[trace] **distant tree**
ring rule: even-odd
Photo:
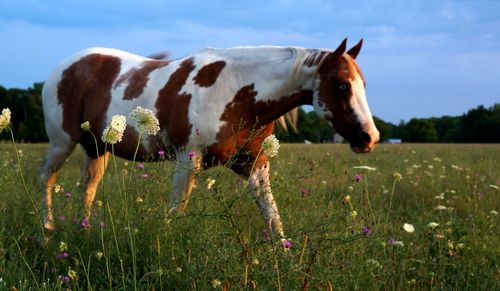
[[[500,104],[496,104],[488,109],[483,106],[480,106],[474,109],[470,110],[460,118],[460,127],[462,134],[462,142],[476,142],[480,143],[493,142],[500,142]]]
[[[437,130],[436,129],[433,121],[429,119],[423,119],[413,118],[404,126],[403,133],[403,140],[406,142],[437,142],[438,140]]]
[[[386,122],[381,119],[377,117],[373,116],[374,122],[376,126],[380,133],[380,142],[383,142],[390,138],[391,138],[395,137],[394,132],[396,127],[393,123]]]
[[[460,130],[460,117],[444,116],[440,118],[433,118],[431,119],[435,126],[437,131],[438,141],[445,143],[451,143],[460,142],[462,139],[462,134]]]

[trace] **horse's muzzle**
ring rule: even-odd
[[[361,130],[357,135],[353,136],[350,143],[351,150],[356,153],[367,153],[372,152],[374,148],[376,143],[379,141],[380,137],[379,131],[375,128],[374,130],[370,131],[365,131]]]

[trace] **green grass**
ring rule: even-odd
[[[83,231],[80,223],[83,216],[81,180],[82,156],[79,148],[68,160],[57,181],[63,189],[55,195],[56,230],[48,245],[44,246],[39,220],[22,183],[12,144],[2,143],[0,150],[0,289],[79,289],[195,290],[222,289],[297,290],[305,286],[312,290],[332,288],[337,290],[402,289],[500,290],[499,218],[495,211],[499,211],[500,145],[451,145],[429,144],[380,145],[369,156],[350,153],[346,145],[282,145],[279,155],[271,161],[272,183],[275,197],[282,214],[286,233],[294,244],[290,251],[284,252],[277,241],[264,239],[262,231],[266,228],[250,195],[244,191],[244,183],[228,169],[221,167],[201,172],[185,217],[172,220],[164,220],[174,163],[168,162],[145,164],[145,170],[134,169],[131,185],[120,191],[118,185],[128,181],[132,163],[118,159],[116,172],[112,161],[97,195],[90,232]],[[37,181],[38,169],[46,149],[45,145],[18,144],[27,189],[39,208],[41,202]],[[67,244],[68,258],[61,258],[60,241]],[[375,171],[357,170],[352,167],[362,165],[377,167]],[[408,233],[402,229],[404,223],[413,224],[416,232]],[[207,190],[206,181],[209,177],[215,179],[214,189]],[[78,277],[64,282],[71,269]],[[394,172],[402,174],[402,181],[395,181]],[[402,242],[403,246],[390,244],[390,239]],[[362,232],[366,226],[372,231],[368,236]],[[431,221],[440,225],[433,229],[428,226]],[[355,182],[355,174],[361,175],[361,181]],[[436,210],[439,205],[446,206],[446,210]],[[346,195],[351,197],[350,204],[345,202]]]

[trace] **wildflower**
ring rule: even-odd
[[[444,200],[444,196],[445,194],[446,193],[442,192],[440,194],[434,197],[434,199],[443,200]]]
[[[64,284],[68,284],[70,280],[71,279],[67,276],[62,276],[61,278],[61,282]]]
[[[149,175],[145,173],[141,175],[143,176],[142,177],[145,179],[146,179],[150,176]]]
[[[264,229],[263,228],[262,233],[264,240],[269,241],[271,240],[271,237],[268,229]]]
[[[367,259],[365,263],[369,266],[376,269],[382,269],[382,267],[378,261],[373,259]]]
[[[65,194],[66,198],[70,199],[72,197],[72,193],[70,192],[66,192]]]
[[[216,279],[215,278],[212,282],[212,287],[215,289],[220,286],[222,285],[220,284],[222,284],[220,280]]]
[[[350,214],[350,215],[352,218],[356,218],[358,213],[356,212],[358,211],[353,210]]]
[[[69,257],[69,253],[67,252],[63,252],[57,255],[56,256],[56,260],[61,260]]]
[[[301,187],[300,190],[302,197],[303,197],[307,196],[310,192],[310,190],[306,188]]]
[[[102,135],[102,141],[106,143],[113,144],[115,144],[122,141],[123,136],[123,132],[125,131],[126,127],[126,120],[125,116],[121,115],[114,115],[109,125],[103,130]]]
[[[359,169],[369,171],[375,171],[376,169],[377,168],[366,166],[356,166],[352,167],[355,169]]]
[[[490,214],[495,216],[498,215],[498,212],[494,210],[492,210],[491,209]]]
[[[196,135],[198,135],[199,137],[200,133],[199,128],[196,128],[195,131],[196,131]]]
[[[84,121],[86,122],[83,122],[80,126],[83,131],[90,131],[90,125],[89,121]]]
[[[351,200],[351,196],[350,195],[346,195],[344,198],[345,203],[349,203]]]
[[[403,229],[407,232],[409,233],[413,233],[415,230],[414,226],[410,224],[406,223],[403,225]]]
[[[103,202],[101,200],[97,200],[96,203],[99,209],[100,208],[103,206]]]
[[[276,156],[278,154],[278,150],[280,146],[279,141],[275,136],[274,134],[265,138],[262,143],[261,146],[265,154],[268,158],[272,158]]]
[[[493,189],[500,190],[500,187],[496,185],[492,184],[490,184],[489,187]]]
[[[140,130],[143,131],[149,135],[156,135],[160,129],[159,125],[159,121],[151,110],[143,108],[139,106],[133,110],[130,114],[131,119],[137,122]]]
[[[159,149],[158,154],[161,159],[164,159],[165,157],[165,151],[164,150],[160,150]]]
[[[6,109],[3,109],[1,114],[0,117],[0,133],[10,125],[11,116],[11,112],[9,108],[4,108]]]
[[[363,229],[363,233],[366,237],[367,236],[371,234],[371,231],[369,227],[367,226],[366,225]]]
[[[289,239],[283,239],[281,242],[283,246],[285,249],[289,249],[292,248],[293,244],[292,243]]]
[[[360,182],[362,180],[362,176],[358,174],[355,175],[355,180],[356,182]]]
[[[177,267],[176,270],[177,274],[178,273],[182,272],[182,268],[181,267]]]
[[[137,168],[142,170],[143,168],[144,170],[145,166],[143,163],[138,163],[137,166]]]
[[[212,178],[207,178],[206,183],[207,181],[207,190],[212,190],[213,188],[214,183],[215,185],[216,180]]]
[[[139,196],[136,200],[137,203],[143,203],[143,199],[140,197]]]
[[[67,251],[68,247],[67,243],[62,241],[59,244],[59,250],[62,252]]]
[[[445,210],[448,208],[446,206],[442,205],[437,205],[439,206],[435,207],[435,210]]]
[[[259,265],[259,260],[256,258],[255,257],[252,261],[252,264],[255,265]]]
[[[193,160],[192,159],[196,154],[197,153],[193,151],[189,151],[187,155],[189,160]]]
[[[68,274],[68,275],[71,280],[76,280],[78,279],[77,272],[71,269],[69,269]]]
[[[87,219],[86,217],[82,219],[81,224],[80,224],[82,228],[86,230],[90,228],[90,224],[88,218]]]
[[[61,191],[62,189],[62,188],[59,184],[55,184],[54,187],[54,192],[57,193]]]
[[[393,173],[393,178],[397,181],[401,181],[402,179],[402,175],[400,173],[396,172]]]
[[[439,226],[439,224],[434,222],[430,222],[428,225],[428,227],[430,227],[432,229],[437,228],[435,227]]]
[[[96,258],[99,260],[103,257],[103,252],[99,251],[95,253]]]
[[[445,236],[440,234],[436,234],[435,237],[436,238],[441,239],[445,237]]]

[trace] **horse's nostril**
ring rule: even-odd
[[[366,144],[369,144],[371,141],[371,137],[367,132],[363,131],[361,131],[360,136],[362,142]]]

